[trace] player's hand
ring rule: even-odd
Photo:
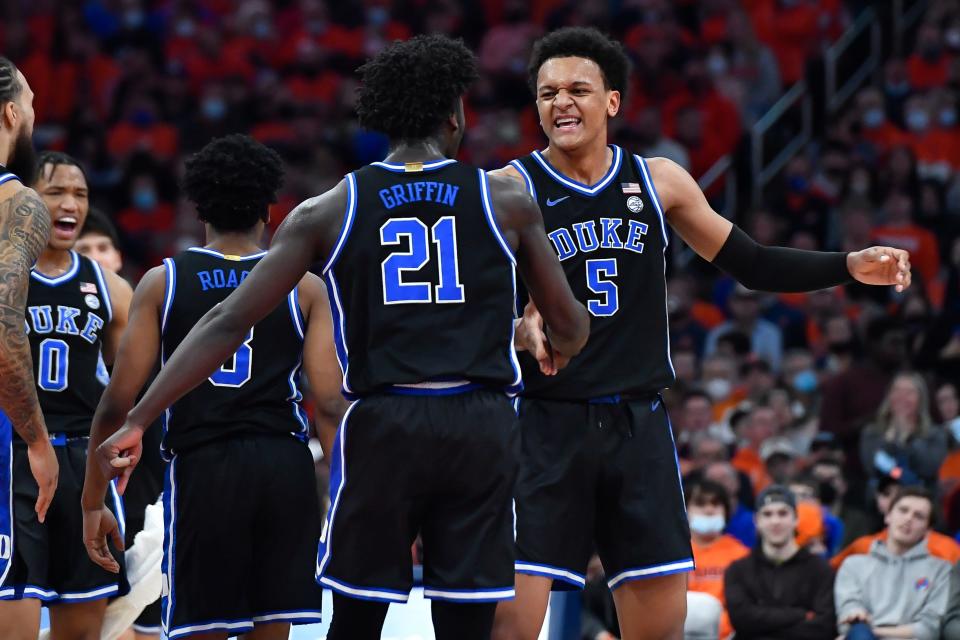
[[[896,291],[901,292],[910,286],[911,280],[911,269],[909,253],[903,250],[889,247],[871,247],[860,251],[852,252],[847,255],[847,266],[850,273],[856,280],[862,283],[872,285],[895,285]]]
[[[545,375],[555,375],[557,371],[566,365],[566,359],[558,366],[556,359],[559,355],[553,349],[546,334],[543,319],[535,304],[531,301],[525,307],[523,317],[519,319],[516,329],[515,340],[515,345],[522,350],[527,350],[537,361],[541,372]]]
[[[113,573],[119,573],[120,567],[110,550],[107,541],[108,535],[117,549],[122,552],[125,547],[118,523],[112,512],[104,506],[95,509],[83,511],[83,541],[88,555],[92,561],[106,570]]]
[[[58,484],[59,466],[57,458],[50,440],[45,436],[28,445],[28,458],[31,472],[38,485],[39,491],[38,497],[35,507],[39,522],[43,523],[56,490]]]
[[[127,422],[124,426],[102,443],[97,449],[94,456],[101,472],[108,480],[119,476],[117,488],[118,492],[123,495],[130,477],[142,454],[142,440],[144,427]]]

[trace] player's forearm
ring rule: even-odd
[[[130,411],[127,417],[129,423],[145,428],[159,417],[161,413],[206,379],[229,358],[241,344],[249,328],[222,310],[219,305],[206,314],[194,327],[167,361],[143,397]]]
[[[33,376],[33,367],[28,338],[24,331],[24,318],[23,313],[0,303],[0,380],[4,381],[0,387],[0,407],[7,416],[16,431],[24,441],[30,444],[48,437],[46,428],[40,408]]]
[[[712,262],[750,289],[761,291],[792,292],[812,291],[840,285],[852,280],[847,261],[847,254],[842,252],[828,252],[808,251],[782,247],[760,246],[735,225],[727,239]]]
[[[83,510],[96,510],[103,506],[109,479],[103,476],[94,457],[96,450],[104,441],[115,433],[122,427],[128,411],[132,405],[132,400],[125,402],[119,400],[109,385],[99,403],[92,422],[90,437],[87,454],[87,462],[81,502]]]
[[[590,326],[589,314],[584,306],[578,302],[574,302],[569,309],[558,318],[553,313],[546,321],[545,332],[554,349],[565,356],[572,357],[578,354],[584,347],[589,336]]]

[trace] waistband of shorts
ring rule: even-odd
[[[528,396],[521,394],[521,401],[533,400],[534,401],[581,404],[619,404],[633,402],[655,402],[662,399],[661,391],[619,393],[587,398],[576,398],[572,399],[562,398],[555,398],[536,396]]]
[[[343,394],[350,400],[356,400],[378,396],[448,396],[462,394],[477,391],[487,391],[511,395],[511,390],[506,388],[494,386],[489,384],[464,380],[451,380],[449,381],[428,381],[417,383],[388,385],[369,393],[360,394],[348,393]]]
[[[87,443],[90,439],[90,435],[73,435],[57,432],[47,434],[52,446],[57,447],[66,446],[73,443]],[[15,444],[26,446],[27,443],[15,433],[13,440]]]

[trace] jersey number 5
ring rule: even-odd
[[[254,328],[252,326],[243,342],[231,358],[207,379],[215,386],[236,388],[241,387],[252,378],[252,370],[253,356],[251,343],[253,339]]]
[[[440,218],[430,229],[418,218],[392,218],[386,221],[380,229],[381,246],[400,245],[405,240],[409,250],[392,252],[381,264],[384,305],[412,303],[461,303],[465,301],[464,288],[459,279],[456,234],[456,220],[452,215]],[[429,282],[404,282],[403,277],[405,271],[419,271],[430,261],[430,245],[428,233],[437,248],[436,257],[438,263],[439,283],[435,285]]]
[[[592,298],[587,301],[588,310],[593,316],[606,317],[614,315],[618,310],[619,305],[618,294],[618,288],[613,279],[618,274],[616,258],[596,259],[586,261],[586,279],[588,288],[594,293],[600,295],[599,299]]]

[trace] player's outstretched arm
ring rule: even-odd
[[[700,256],[727,272],[748,288],[763,291],[793,292],[817,290],[843,284],[853,278],[863,283],[874,285],[894,285],[899,292],[908,287],[911,281],[909,254],[905,251],[888,247],[873,247],[852,253],[807,251],[781,247],[770,247],[759,245],[732,223],[713,211],[696,182],[686,170],[668,159],[655,158],[648,161],[652,178],[659,194],[667,221]]]
[[[146,393],[128,414],[126,423],[121,430],[98,447],[97,455],[119,475],[124,468],[136,462],[123,440],[132,429],[142,431],[166,409],[212,374],[239,346],[250,328],[280,304],[308,270],[312,263],[328,256],[340,230],[347,202],[346,182],[342,181],[338,186],[322,195],[304,202],[291,213],[277,231],[269,251],[239,287],[220,304],[207,313],[192,329],[171,356]]]
[[[14,183],[8,183],[9,198],[0,203],[0,382],[0,408],[10,420],[15,430],[28,445],[28,455],[31,471],[38,484],[39,495],[35,508],[42,523],[57,486],[58,474],[58,463],[49,439],[36,391],[29,340],[25,331],[25,310],[31,269],[47,243],[51,222],[46,206],[33,190]]]
[[[589,333],[589,316],[587,310],[574,296],[557,257],[546,236],[541,212],[536,203],[517,181],[500,175],[489,175],[491,198],[498,221],[513,249],[517,259],[517,266],[530,295],[546,322],[546,333],[554,350],[568,358],[578,354],[585,344]]]
[[[143,387],[154,369],[160,348],[161,316],[162,303],[165,292],[166,270],[163,265],[150,270],[140,282],[127,309],[123,308],[123,323],[126,328],[119,340],[110,381],[102,395],[93,419],[81,503],[83,515],[83,541],[91,561],[116,574],[120,568],[107,546],[107,537],[112,538],[117,549],[123,549],[123,541],[116,520],[104,504],[108,482],[113,475],[112,468],[97,456],[98,448],[104,440],[118,432]],[[125,448],[133,452],[132,458],[140,460],[142,431],[135,430],[128,433]],[[120,492],[124,490],[135,465],[131,465],[124,470],[120,482]],[[123,304],[114,300],[114,308]]]
[[[316,431],[325,456],[330,456],[337,428],[348,405],[341,392],[342,376],[336,354],[333,333],[332,317],[325,286],[319,278],[312,274],[307,274],[299,285],[300,302],[307,324],[304,342],[303,366],[307,379],[309,393],[315,406]]]

